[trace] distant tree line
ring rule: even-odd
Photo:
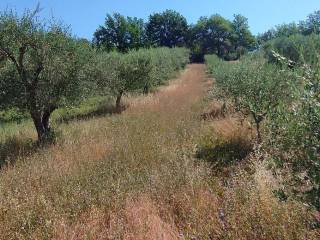
[[[298,23],[293,22],[291,23],[278,25],[261,34],[257,35],[257,40],[259,44],[262,44],[273,39],[283,37],[289,37],[293,35],[298,35],[298,34],[306,36],[313,34],[320,34],[320,10],[319,10],[309,15],[308,15],[307,19]]]
[[[284,24],[278,25],[276,27],[269,30],[264,33],[257,36],[257,40],[260,47],[263,51],[269,62],[279,63],[279,59],[275,56],[278,54],[290,60],[288,63],[290,68],[307,63],[309,64],[313,64],[314,60],[318,57],[320,49],[320,10],[309,15],[306,20],[302,21],[298,23],[293,22],[288,24]]]
[[[202,61],[205,54],[215,54],[224,59],[237,59],[249,50],[254,49],[256,45],[256,41],[249,29],[248,19],[241,15],[234,15],[234,20],[230,21],[219,15],[213,15],[210,17],[201,17],[196,24],[189,25],[185,17],[173,10],[167,10],[161,13],[157,13],[150,15],[147,23],[141,19],[123,16],[118,13],[112,15],[108,14],[105,21],[104,25],[99,26],[95,32],[93,42],[97,47],[108,51],[117,50],[121,52],[126,52],[132,49],[137,49],[143,47],[187,47],[191,49],[192,56],[190,57],[195,61]]]

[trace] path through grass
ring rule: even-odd
[[[200,118],[204,103],[202,100],[208,87],[204,65],[191,65],[175,80],[152,95],[126,99],[130,106],[122,115],[102,116],[87,120],[79,120],[60,125],[59,129],[63,133],[60,139],[54,146],[25,155],[18,156],[14,164],[1,170],[0,177],[0,239],[236,239],[299,239],[303,236],[307,236],[308,214],[303,207],[295,203],[280,203],[273,196],[269,187],[272,181],[262,167],[257,167],[255,176],[238,169],[232,180],[215,176],[209,163],[195,158],[195,150],[201,136],[207,128]]]

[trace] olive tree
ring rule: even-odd
[[[62,24],[58,24],[54,22],[44,23],[38,19],[37,14],[39,11],[39,7],[33,12],[27,11],[21,17],[12,11],[5,11],[0,13],[0,57],[1,61],[0,68],[0,102],[2,108],[16,107],[21,110],[29,112],[35,126],[38,136],[38,140],[40,143],[44,141],[50,132],[50,117],[53,111],[62,105],[74,100],[82,95],[81,91],[81,74],[80,68],[85,60],[81,55],[84,48],[79,47],[79,43],[74,40],[68,30]]]
[[[211,60],[212,63],[216,65],[210,68],[216,68],[213,71],[216,79],[216,83],[221,95],[232,100],[233,104],[237,110],[246,116],[251,117],[255,126],[257,135],[257,143],[261,143],[262,139],[261,124],[268,116],[280,103],[290,100],[290,95],[287,91],[289,85],[289,81],[295,81],[295,77],[294,72],[286,71],[281,71],[278,66],[264,63],[264,60],[258,58],[254,59],[248,58],[244,59],[238,63],[231,64],[222,62],[222,60]],[[208,62],[210,63],[210,59],[207,58]],[[218,59],[215,56],[214,59]]]
[[[288,86],[288,82],[289,78],[285,76],[283,72],[279,71],[276,66],[268,65],[252,64],[248,63],[241,66],[236,70],[233,76],[234,81],[230,82],[231,86],[229,86],[234,96],[235,104],[241,112],[252,117],[256,130],[258,143],[261,143],[262,139],[261,130],[261,123],[267,118],[269,113],[281,102],[287,97],[286,90]],[[237,89],[233,87],[237,85]]]
[[[288,90],[294,101],[281,104],[272,114],[268,123],[268,129],[270,134],[268,147],[272,149],[272,157],[277,167],[285,170],[281,172],[285,175],[289,174],[294,177],[289,177],[286,184],[287,188],[284,192],[288,193],[292,191],[296,197],[302,198],[302,199],[320,210],[320,60],[319,56],[315,56],[311,64],[306,63],[301,66],[296,66],[294,70],[298,77],[299,82],[291,81]],[[285,66],[290,60],[277,53],[278,60]],[[288,69],[284,71],[293,71]]]
[[[143,91],[151,80],[151,74],[153,67],[151,60],[151,55],[147,51],[149,50],[141,50],[137,51],[132,51],[126,54],[123,54],[115,52],[108,53],[102,52],[97,55],[95,67],[96,70],[94,72],[97,85],[98,91],[104,95],[108,92],[116,98],[116,109],[119,110],[121,109],[121,99],[123,95],[129,92],[138,91]]]

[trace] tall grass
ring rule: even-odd
[[[43,149],[28,156],[22,155],[17,157],[15,165],[7,166],[0,172],[0,238],[5,239],[179,239],[316,239],[316,232],[309,230],[312,219],[310,213],[301,205],[293,201],[279,202],[272,193],[272,186],[277,184],[263,165],[252,165],[253,175],[239,167],[234,169],[233,177],[217,176],[212,171],[211,165],[194,157],[196,145],[207,128],[208,122],[198,121],[205,103],[201,100],[206,91],[204,69],[202,65],[191,65],[179,79],[162,88],[152,96],[127,99],[135,104],[120,115],[102,116],[87,120],[80,120],[59,125],[62,135],[55,145]]]

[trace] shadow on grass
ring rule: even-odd
[[[40,145],[37,141],[23,137],[15,136],[10,137],[0,142],[0,169],[7,165],[14,165],[18,157],[27,157],[35,153],[40,149],[51,145],[55,143],[57,139],[61,138],[61,133],[53,131],[52,132],[45,143]],[[95,117],[111,115],[115,114],[119,114],[128,108],[128,105],[123,105],[119,108],[116,108],[114,105],[104,102],[98,103],[95,102],[96,106],[90,107],[86,111],[80,108],[68,110],[64,110],[53,120],[57,123],[69,123],[73,121],[80,120],[87,120]]]
[[[39,148],[39,146],[36,141],[35,141],[31,139],[20,139],[16,137],[11,137],[6,140],[5,141],[0,143],[0,169],[5,165],[10,165],[14,164],[18,156],[28,156],[36,152]]]
[[[19,156],[26,157],[36,153],[39,149],[50,146],[56,142],[56,140],[60,138],[61,133],[53,131],[48,137],[48,141],[41,145],[36,141],[32,139],[23,138],[16,136],[10,137],[1,142],[0,143],[0,169],[7,165],[13,165],[16,161]],[[123,105],[119,108],[117,108],[113,105],[109,104],[100,104],[96,107],[92,108],[85,112],[81,112],[81,109],[73,112],[72,113],[72,109],[70,112],[66,111],[56,118],[54,121],[58,123],[69,123],[73,121],[80,120],[87,120],[95,117],[111,115],[115,114],[119,114],[128,108],[128,105]]]
[[[205,136],[201,141],[197,148],[196,154],[196,158],[202,159],[210,163],[213,169],[219,170],[225,168],[227,168],[238,163],[239,163],[247,157],[249,153],[251,153],[253,149],[251,142],[238,136],[233,137],[229,139],[225,139],[221,137],[215,137]]]
[[[128,108],[128,106],[127,105],[123,105],[119,108],[118,108],[113,105],[99,105],[97,108],[91,111],[83,113],[69,114],[64,115],[66,116],[61,116],[57,119],[56,120],[57,123],[68,123],[77,120],[87,120],[91,118],[97,117],[101,117],[109,115],[118,114],[120,114]]]
[[[54,131],[53,130],[48,139],[48,141],[43,144],[39,145],[39,143],[33,139],[23,138],[16,136],[10,137],[0,142],[0,169],[7,165],[14,165],[16,161],[19,156],[23,157],[27,157],[35,153],[40,149],[51,145],[55,143],[57,139],[59,139],[61,134]],[[77,120],[86,120],[95,117],[99,116],[103,116],[115,114],[119,114],[125,110],[129,106],[124,105],[117,109],[114,105],[102,104],[101,105],[84,113],[78,112],[64,112],[63,115],[58,117],[54,122],[61,123],[68,123]]]

